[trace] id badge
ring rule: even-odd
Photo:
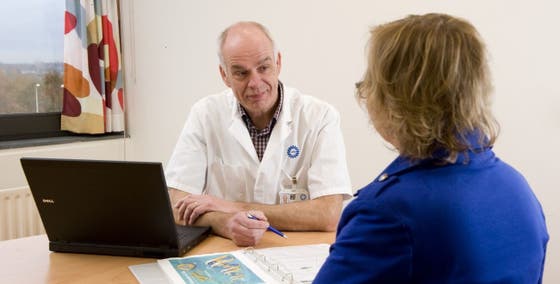
[[[283,188],[279,193],[280,204],[287,204],[295,202],[304,201],[309,199],[309,193],[306,189],[302,188],[298,188],[294,189],[290,188]]]

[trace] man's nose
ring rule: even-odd
[[[249,81],[248,86],[252,88],[256,88],[258,87],[260,82],[261,82],[261,75],[257,72],[251,72],[249,79]]]

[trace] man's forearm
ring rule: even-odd
[[[294,231],[332,231],[336,230],[342,209],[342,195],[328,195],[311,200],[280,205],[269,205],[253,203],[239,203],[245,211],[252,210],[258,210],[264,212],[270,224],[281,230]]]
[[[216,234],[226,238],[231,238],[226,227],[227,219],[231,214],[230,213],[216,212],[207,212],[198,218],[193,225],[198,226],[207,226],[211,227],[213,232]]]
[[[221,212],[215,211],[217,212],[208,212],[199,217],[193,225],[198,226],[207,226],[211,227],[214,233],[223,237],[231,238],[228,233],[226,226],[227,219],[229,214]],[[181,199],[189,195],[189,193],[178,190],[173,188],[169,188],[169,192],[172,209],[176,224],[186,225],[188,221],[184,220],[180,220],[177,207],[175,209],[175,204]]]
[[[224,236],[228,233],[224,229],[228,217],[227,213],[234,213],[240,211],[247,211],[256,210],[264,212],[265,216],[271,224],[281,230],[296,231],[332,231],[336,230],[342,209],[342,194],[324,196],[311,200],[279,205],[269,205],[254,203],[232,202],[228,208],[237,208],[233,211],[220,211],[220,208],[226,208],[222,205],[214,204],[217,209],[206,210],[206,212],[196,218],[195,225],[211,226],[216,233]],[[170,196],[173,204],[190,194],[174,189],[170,189]],[[179,224],[187,224],[189,220],[179,220],[178,211],[174,208],[174,213]],[[205,198],[199,195],[192,203],[204,203]],[[190,215],[187,211],[186,216]]]

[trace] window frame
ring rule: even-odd
[[[0,114],[0,141],[6,141],[51,137],[67,136],[69,132],[60,130],[60,112],[48,112],[46,113],[29,113],[7,114]]]
[[[60,130],[61,112],[47,112],[45,113],[29,113],[7,114],[0,114],[0,149],[16,148],[57,144],[81,141],[89,141],[111,139],[117,139],[126,137],[125,131],[100,134],[79,134],[67,131]]]

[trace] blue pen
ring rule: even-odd
[[[287,238],[287,236],[283,233],[277,229],[271,226],[270,225],[267,229],[280,236],[284,238]],[[254,216],[249,213],[247,213],[247,217],[250,219],[262,221],[262,220]]]

